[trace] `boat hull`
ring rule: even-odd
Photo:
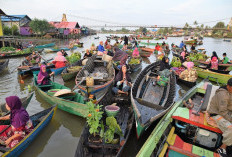
[[[8,67],[9,61],[9,59],[6,59],[3,64],[0,64],[0,72],[1,72]]]

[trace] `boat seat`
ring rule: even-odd
[[[172,117],[173,119],[188,123],[199,127],[202,128],[215,132],[223,134],[222,133],[222,131],[218,128],[212,126],[207,123],[206,117],[205,113],[201,112],[199,114],[199,116],[198,116],[192,113],[196,111],[195,110],[186,108],[184,107],[178,107],[174,113],[173,113]]]
[[[196,146],[195,145],[184,142],[177,134],[173,134],[173,136],[172,136],[169,144],[168,151],[166,155],[166,157],[171,157],[175,156],[180,157],[188,156],[193,157],[203,157],[201,156],[210,157],[219,157],[219,154],[203,148]]]

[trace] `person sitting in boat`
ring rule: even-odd
[[[132,57],[135,58],[139,58],[140,57],[138,48],[137,47],[133,50]]]
[[[31,62],[31,60],[30,56],[26,56],[28,57],[25,57],[25,59],[22,63],[23,66],[33,66]]]
[[[58,68],[65,67],[67,62],[66,58],[63,56],[61,52],[57,52],[57,56],[55,58],[52,62],[55,66],[55,68]]]
[[[127,45],[124,44],[122,48],[123,51],[127,51]]]
[[[31,57],[31,59],[35,61],[35,63],[40,63],[41,60],[41,56],[37,53],[34,51],[33,50]]]
[[[197,71],[192,67],[194,67],[194,63],[192,62],[187,62],[186,67],[187,65],[187,69],[182,72],[181,73],[179,76],[180,79],[191,82],[195,82],[197,80],[198,76]]]
[[[103,45],[103,41],[100,41],[100,43],[98,47],[98,55],[102,55],[107,53],[106,52]]]
[[[96,47],[94,43],[93,42],[90,48],[91,53],[94,53],[92,52],[96,51]]]
[[[18,144],[23,138],[33,130],[33,125],[31,120],[30,120],[28,112],[22,107],[22,103],[18,96],[10,96],[5,99],[6,101],[6,108],[10,113],[11,114],[1,117],[0,116],[0,120],[10,120],[11,125],[1,125],[0,127],[0,131],[6,130],[0,135],[0,140],[4,142],[7,148],[12,148]]]
[[[120,61],[120,65],[117,67],[121,68],[122,65],[126,64],[126,62],[128,58],[128,54],[125,52],[121,50],[117,47],[115,47],[114,50],[115,51],[114,55],[112,59],[114,61]]]
[[[61,49],[61,52],[64,57],[68,56],[67,52],[65,51],[63,50],[65,49]]]
[[[132,85],[131,84],[131,79],[127,69],[128,69],[126,65],[123,65],[118,73],[115,78],[115,84],[113,88],[112,87],[112,92],[113,90],[114,94],[123,94],[128,95],[128,91],[129,91]]]
[[[108,44],[108,41],[107,38],[104,44],[105,48]]]
[[[92,56],[92,54],[88,51],[90,50],[86,49],[86,53],[85,53],[83,58],[85,59]]]
[[[192,50],[190,51],[195,51],[195,45],[193,43],[190,49]]]
[[[223,53],[223,58],[222,63],[225,64],[230,64],[230,62],[229,58],[228,58],[226,53]]]
[[[128,45],[128,38],[125,34],[124,41],[124,45]]]
[[[180,57],[181,63],[182,63],[186,61],[186,56],[185,58],[186,54],[185,51],[183,51],[180,56],[179,59]]]
[[[48,74],[46,70],[46,66],[45,65],[41,65],[40,67],[40,71],[38,75],[37,82],[38,85],[48,85],[50,80],[50,77],[55,73],[53,72],[50,74]]]
[[[212,53],[211,59],[212,61],[213,57],[216,57],[218,61],[219,59],[217,54],[214,50]]]
[[[232,156],[232,109],[232,78],[230,78],[227,83],[227,85],[216,90],[215,95],[213,96],[211,101],[207,110],[207,114],[209,115],[209,118],[206,118],[206,119],[209,124],[211,123],[216,125],[223,133],[222,145],[220,149],[218,150],[219,154],[223,155],[227,154],[228,157]]]
[[[161,48],[158,42],[155,47],[156,52],[157,51],[160,51],[160,47]]]
[[[183,48],[185,44],[183,43],[185,42],[181,41],[179,48]]]
[[[210,65],[210,69],[218,70],[218,61],[217,57],[214,56],[211,60],[210,63],[211,67]]]

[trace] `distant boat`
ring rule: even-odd
[[[55,43],[48,43],[50,44],[39,45],[34,48],[40,49],[47,48],[47,47],[51,47],[55,46]]]
[[[227,42],[231,42],[231,40],[229,39],[224,39],[223,41]]]
[[[95,39],[99,39],[101,37],[98,36],[96,37],[93,38]]]

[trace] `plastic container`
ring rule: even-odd
[[[107,116],[111,116],[115,117],[119,111],[120,109],[120,107],[112,105],[109,105],[105,107],[105,109]]]

